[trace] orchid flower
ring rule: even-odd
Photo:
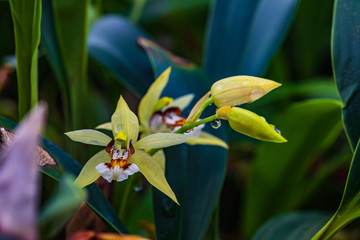
[[[175,99],[165,96],[160,98],[161,95],[168,82],[171,70],[170,66],[154,81],[140,102],[138,110],[138,114],[140,122],[140,132],[142,132],[142,136],[146,136],[153,133],[166,132],[174,132],[186,124],[187,118],[181,116],[182,110],[189,106],[194,97],[194,94],[188,94]],[[215,145],[227,148],[229,147],[224,141],[217,137],[203,131],[204,124],[203,124],[188,130],[185,134],[196,136],[196,138],[191,139],[185,143],[192,145]],[[97,128],[110,130],[110,123],[106,123],[98,126]]]
[[[167,182],[164,173],[164,157],[161,152],[157,152],[154,157],[147,153],[144,149],[154,149],[163,148],[183,143],[195,137],[183,134],[167,133],[155,133],[138,140],[139,132],[139,122],[137,117],[129,108],[124,99],[120,96],[116,109],[112,116],[110,125],[113,134],[113,138],[99,131],[90,129],[80,130],[64,133],[74,141],[107,147],[93,156],[84,166],[75,182],[83,188],[95,181],[100,175],[110,182],[113,180],[122,181],[128,178],[128,176],[140,171],[150,183],[172,199],[178,204],[176,197]]]

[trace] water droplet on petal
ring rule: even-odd
[[[264,90],[262,88],[258,88],[256,87],[251,90],[249,98],[250,98],[252,102],[260,98],[264,95]]]
[[[169,198],[163,198],[162,201],[161,208],[163,212],[164,215],[168,217],[173,217],[175,215],[176,203],[172,200]]]
[[[274,130],[279,134],[281,134],[281,132],[275,125]]]
[[[221,120],[220,119],[216,119],[212,121],[211,120],[211,124],[212,128],[217,129],[221,126]]]

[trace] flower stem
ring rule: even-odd
[[[212,97],[208,97],[210,98],[206,99],[200,107],[198,111],[196,113],[187,123],[192,123],[196,121],[201,115],[202,113],[206,108],[207,107],[213,103],[213,99]]]
[[[124,221],[125,219],[125,212],[127,204],[129,197],[130,191],[133,184],[133,179],[134,181],[135,176],[131,176],[133,177],[128,178],[128,182],[127,180],[123,195],[120,206],[118,215],[121,220]]]
[[[201,120],[194,123],[187,123],[179,129],[173,133],[179,133],[181,134],[187,132],[187,131],[205,123],[210,122],[216,119],[217,119],[217,115],[215,114],[211,116]]]

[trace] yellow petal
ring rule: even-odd
[[[112,130],[112,127],[111,122],[109,122],[101,124],[96,127],[95,128],[95,129],[99,129]]]
[[[92,183],[97,180],[100,175],[100,174],[95,168],[98,164],[103,163],[110,162],[111,160],[110,156],[106,151],[105,149],[96,154],[86,162],[79,175],[76,179],[74,183],[78,184],[80,187],[84,187]]]
[[[226,142],[225,142],[221,139],[209,133],[205,132],[201,132],[199,136],[186,142],[187,144],[192,145],[213,145],[222,147],[226,149],[228,149],[228,146]]]
[[[138,137],[139,131],[139,124],[137,116],[130,110],[127,104],[121,95],[116,108],[116,109],[112,116],[111,121],[112,126],[113,136],[117,136],[118,133],[122,130],[124,131],[127,136],[126,143],[126,148],[129,148],[129,143],[131,139],[134,142],[136,142]]]
[[[280,143],[287,142],[285,138],[281,136],[279,131],[277,131],[273,125],[267,123],[264,118],[248,110],[236,107],[232,107],[227,117],[230,125],[232,129],[236,131],[251,137],[257,139],[265,141]]]
[[[169,67],[154,81],[150,87],[147,92],[141,100],[139,106],[138,113],[141,124],[142,125],[147,128],[148,128],[150,118],[153,112],[153,109],[160,96],[168,81],[171,70],[171,67]]]
[[[135,148],[147,149],[156,148],[163,148],[180,144],[185,142],[195,137],[196,136],[187,135],[183,134],[167,133],[156,133],[147,136],[141,139],[137,142],[134,145]]]
[[[260,98],[272,90],[282,85],[274,81],[256,77],[248,76],[235,76],[220,80],[214,83],[211,88],[211,94],[213,98],[214,102],[217,107],[232,106],[239,105],[245,103],[250,103]]]
[[[169,197],[178,204],[179,204],[177,200],[175,195],[169,185],[165,177],[163,170],[157,161],[152,157],[144,151],[137,148],[134,154],[130,159],[129,162],[135,164],[139,167],[140,171],[149,182],[151,184],[159,190]]]
[[[208,99],[210,95],[210,91],[208,92],[195,104],[187,118],[186,121],[187,122],[196,114],[204,102]],[[196,120],[198,119],[194,119],[194,123]]]
[[[83,130],[78,130],[64,133],[71,139],[71,140],[87,144],[103,146],[107,146],[108,143],[112,140],[110,137],[103,133],[92,129],[85,129]]]
[[[194,94],[188,94],[183,96],[182,96],[173,100],[170,104],[169,107],[178,107],[182,110],[186,108],[190,104],[194,97]]]
[[[160,110],[164,107],[170,106],[169,105],[173,100],[173,98],[167,97],[163,97],[157,101],[154,106],[152,110],[152,114],[153,113]]]
[[[166,162],[165,154],[163,150],[160,150],[156,152],[153,156],[153,158],[157,161],[161,168],[162,168],[163,172],[165,172],[165,160]]]

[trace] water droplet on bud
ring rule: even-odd
[[[264,90],[261,88],[256,87],[251,90],[249,98],[250,98],[252,102],[260,98],[264,95]]]
[[[212,121],[211,120],[211,124],[212,128],[217,129],[221,126],[221,120],[220,119],[216,119]]]

